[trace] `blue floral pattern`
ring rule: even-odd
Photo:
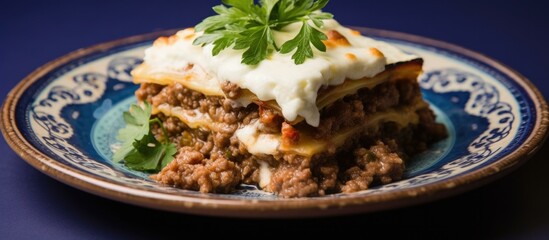
[[[33,120],[47,133],[41,137],[45,144],[51,148],[61,151],[65,158],[82,160],[84,156],[78,149],[70,145],[67,140],[74,134],[72,127],[60,116],[60,111],[50,111],[53,110],[59,110],[64,106],[68,104],[80,104],[95,100],[97,94],[103,94],[107,78],[99,73],[86,73],[72,77],[72,82],[69,87],[65,85],[54,85],[43,99],[40,99],[37,104],[32,105],[30,112]]]
[[[176,190],[172,188],[165,187],[143,179],[135,178],[115,169],[112,165],[106,164],[91,158],[77,147],[72,144],[71,139],[74,135],[74,128],[61,116],[63,108],[73,105],[86,104],[90,104],[99,100],[105,93],[107,85],[107,81],[119,81],[132,82],[131,78],[130,71],[142,61],[138,58],[134,57],[122,57],[118,58],[114,58],[108,65],[104,72],[88,72],[75,75],[69,78],[60,78],[51,84],[44,97],[37,100],[30,108],[29,112],[31,124],[36,123],[37,128],[33,129],[39,139],[50,152],[58,156],[67,163],[74,167],[89,173],[119,182],[151,189],[152,188],[162,189],[171,192]]]

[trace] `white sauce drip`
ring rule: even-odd
[[[263,161],[259,161],[260,166],[259,179],[260,177],[259,186],[263,189],[265,189],[269,184],[271,180],[271,177],[272,173],[270,170],[269,165],[268,163]]]
[[[240,141],[247,147],[247,151],[252,154],[267,154],[274,155],[278,150],[280,144],[279,139],[281,137],[274,135],[261,133],[258,129],[260,122],[256,120],[256,121],[251,124],[245,126],[236,131],[235,134]]]

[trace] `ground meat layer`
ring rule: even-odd
[[[196,190],[203,192],[219,192],[224,193],[232,191],[236,185],[240,183],[242,178],[241,170],[238,164],[228,160],[222,156],[214,154],[208,159],[201,153],[189,147],[184,147],[180,149],[176,158],[156,175],[150,177],[162,183],[185,189]]]
[[[266,133],[282,133],[283,137],[288,135],[288,145],[293,143],[301,128],[314,133],[314,137],[320,139],[328,139],[342,129],[363,124],[371,114],[399,106],[414,104],[421,95],[416,81],[401,80],[382,84],[373,89],[362,89],[358,93],[339,100],[330,106],[322,110],[320,126],[315,129],[303,123],[292,126],[284,121],[276,112],[259,105],[251,104],[246,107],[240,107],[229,99],[207,96],[179,85],[164,86],[153,84],[142,84],[136,95],[138,100],[151,102],[155,106],[165,103],[187,109],[197,110],[208,115],[220,130],[192,129],[175,117],[158,114],[168,132],[168,138],[179,146],[177,157],[167,166],[151,178],[167,185],[204,192],[214,192],[225,193],[233,191],[239,183],[259,185],[261,163],[268,163],[272,174],[269,182],[263,189],[285,197],[309,197],[342,192],[346,193],[364,190],[375,184],[385,184],[402,178],[406,161],[411,156],[426,149],[429,144],[445,137],[447,133],[445,127],[435,122],[433,112],[427,108],[417,110],[421,123],[401,128],[392,122],[383,122],[379,128],[358,130],[344,145],[307,158],[293,154],[255,155],[250,154],[234,134],[241,124],[248,124],[254,121],[262,122],[260,130]],[[225,84],[224,90],[236,96],[238,91]],[[159,129],[153,128],[157,138],[165,138]]]

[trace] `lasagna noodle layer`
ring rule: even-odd
[[[344,97],[355,93],[360,89],[367,88],[372,89],[381,84],[392,80],[405,79],[409,79],[414,81],[421,72],[422,60],[418,59],[412,61],[394,64],[386,67],[386,70],[372,78],[363,78],[354,80],[348,79],[342,84],[334,86],[329,86],[319,91],[317,98],[317,106],[320,111],[327,106]],[[157,72],[150,66],[144,63],[135,69],[132,73],[135,83],[152,83],[162,85],[169,85],[178,83],[189,89],[202,93],[207,96],[225,96],[220,87],[218,80],[208,75],[199,67],[195,65],[189,66],[187,68],[171,72]],[[266,107],[274,110],[280,114],[282,112],[280,107],[274,100],[266,101],[262,101],[249,91],[243,88],[237,100],[243,103],[255,102],[261,104],[262,107]],[[295,124],[302,121],[303,117],[299,117],[290,124]]]
[[[391,109],[385,111],[372,114],[368,117],[368,121],[363,124],[341,130],[329,139],[316,139],[310,135],[307,131],[300,131],[300,139],[296,144],[288,145],[282,144],[282,135],[279,133],[261,133],[258,129],[258,121],[242,127],[235,133],[240,141],[245,145],[250,153],[255,154],[267,154],[274,155],[279,152],[284,153],[291,153],[307,157],[311,157],[326,150],[328,146],[338,147],[344,144],[347,139],[355,133],[360,132],[365,129],[375,129],[384,122],[394,122],[400,127],[405,127],[410,124],[414,125],[418,123],[419,118],[416,112],[429,106],[420,98],[415,104]],[[171,117],[176,117],[191,128],[200,128],[215,132],[222,131],[215,122],[213,122],[209,116],[197,110],[186,110],[179,107],[174,107],[167,104],[162,104],[153,108],[153,114],[162,113],[166,116]]]

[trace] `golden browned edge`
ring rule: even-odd
[[[116,46],[152,39],[161,36],[173,34],[176,30],[170,30],[135,36],[109,42],[78,50],[52,61],[37,69],[21,81],[8,95],[2,107],[2,122],[0,126],[4,137],[12,149],[23,159],[38,170],[64,183],[85,191],[115,200],[136,205],[171,211],[195,214],[219,216],[269,218],[280,217],[308,217],[337,215],[369,212],[423,203],[458,194],[485,184],[508,173],[525,162],[541,147],[547,136],[549,113],[546,101],[533,84],[525,77],[501,63],[484,55],[452,44],[414,35],[383,30],[354,27],[364,33],[423,43],[440,48],[456,51],[484,62],[507,74],[524,87],[534,100],[537,114],[535,125],[523,146],[494,163],[481,169],[460,176],[449,181],[373,195],[362,195],[354,194],[295,199],[255,200],[238,200],[223,198],[222,195],[208,194],[199,195],[164,193],[119,184],[109,180],[103,179],[77,169],[68,167],[47,156],[33,147],[22,135],[15,122],[15,108],[21,96],[28,87],[49,71],[74,59],[91,53],[104,51]]]

